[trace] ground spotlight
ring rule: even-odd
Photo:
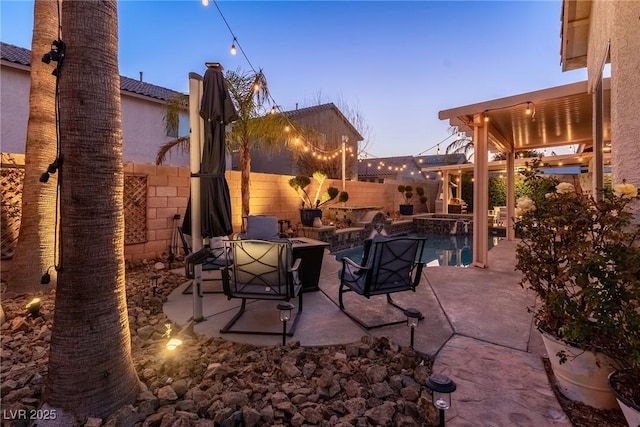
[[[25,307],[29,317],[38,317],[40,314],[41,302],[40,298],[33,298]]]

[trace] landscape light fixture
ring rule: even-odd
[[[25,307],[29,317],[37,317],[40,315],[39,311],[41,307],[41,302],[40,298],[33,298]]]
[[[176,349],[178,347],[182,345],[182,340],[176,338],[172,338],[167,342],[166,346],[167,350],[172,351]]]
[[[151,276],[150,275],[150,279],[152,288],[152,293],[153,297],[156,297],[158,292],[158,280],[161,276],[159,274],[155,274]]]
[[[171,323],[165,323],[166,332],[162,336],[168,338],[168,341],[165,346],[167,350],[172,351],[176,349],[178,347],[182,345],[182,340],[181,340],[177,338],[172,338],[172,327]]]
[[[456,389],[456,384],[447,376],[443,374],[433,374],[426,380],[426,387],[432,392],[432,403],[439,411],[439,427],[445,427],[445,410],[451,406],[451,395]]]
[[[282,340],[282,346],[286,346],[286,325],[287,321],[291,319],[291,313],[294,307],[292,303],[288,302],[278,303],[277,307],[279,311],[279,318],[283,325]]]
[[[419,321],[423,317],[421,313],[417,309],[413,308],[408,308],[404,310],[404,313],[407,318],[407,325],[410,329],[410,346],[413,350],[414,346],[414,330],[418,327]]]

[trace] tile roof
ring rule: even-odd
[[[159,86],[133,79],[124,76],[120,76],[121,90],[165,101],[170,99],[175,96],[181,93]],[[31,66],[31,52],[30,50],[2,42],[0,42],[0,59],[10,62],[27,66]]]

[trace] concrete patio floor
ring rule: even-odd
[[[415,331],[414,348],[419,352],[434,357],[433,371],[446,374],[457,383],[452,406],[446,413],[448,426],[572,426],[557,400],[546,375],[542,360],[545,351],[539,334],[533,326],[532,316],[526,309],[535,303],[535,296],[518,285],[519,273],[514,271],[516,243],[503,240],[489,252],[489,268],[431,267],[424,269],[420,285],[416,292],[396,293],[392,298],[402,306],[417,308],[425,317]],[[294,336],[286,339],[299,341],[302,346],[329,346],[358,342],[363,335],[386,336],[402,346],[409,346],[409,331],[406,324],[383,327],[366,331],[342,312],[337,307],[339,262],[327,250],[324,257],[318,291],[303,294],[304,305]],[[235,315],[240,301],[229,300],[221,293],[205,293],[203,307],[205,320],[195,325],[194,330],[199,333],[232,341],[260,345],[279,345],[283,341],[280,335],[220,334],[220,329]],[[402,312],[388,305],[384,296],[367,299],[349,292],[344,297],[345,307],[364,321],[389,321],[406,319]],[[278,332],[282,329],[274,301],[257,301],[248,304],[245,313],[233,328]],[[163,308],[168,318],[180,325],[186,324],[193,315],[193,296],[182,292],[189,283],[185,283],[171,294]]]

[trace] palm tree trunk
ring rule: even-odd
[[[23,181],[21,222],[17,244],[11,266],[11,278],[8,283],[8,288],[13,291],[29,293],[44,289],[40,283],[42,274],[49,269],[52,286],[56,281],[56,272],[54,268],[48,268],[54,266],[57,174],[52,174],[47,184],[39,183],[40,176],[56,158],[55,91],[56,80],[52,74],[55,64],[46,64],[41,61],[42,55],[50,51],[52,41],[58,37],[58,15],[57,2],[53,0],[36,0],[34,4],[34,26],[32,39],[29,108],[25,154],[25,176]]]
[[[64,162],[59,178],[61,182],[60,226],[62,239],[61,266],[58,276],[45,402],[81,420],[88,416],[104,418],[123,405],[133,402],[139,390],[139,382],[133,365],[125,288],[122,142],[120,84],[118,71],[117,2],[113,0],[98,1],[63,1],[63,26],[67,52],[60,79],[60,120],[62,141],[61,150]]]
[[[242,204],[242,216],[248,216],[250,212],[250,176],[251,164],[249,143],[248,138],[243,138],[243,141],[240,153],[241,153],[241,182]]]

